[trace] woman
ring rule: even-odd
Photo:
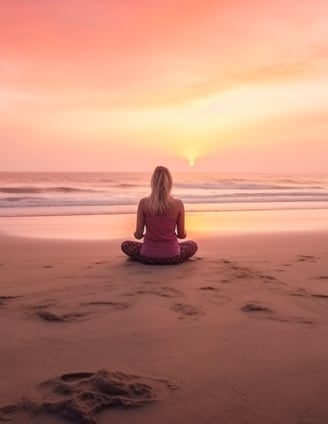
[[[141,199],[138,206],[137,215],[136,229],[134,233],[134,237],[139,240],[144,238],[143,243],[134,241],[124,241],[121,246],[122,251],[132,259],[147,264],[179,264],[194,255],[197,250],[197,244],[192,241],[178,242],[178,238],[182,239],[186,238],[185,223],[185,215],[184,206],[182,201],[171,196],[172,182],[172,178],[168,169],[162,166],[158,166],[154,171],[151,180],[151,193],[149,197]]]

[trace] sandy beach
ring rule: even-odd
[[[148,266],[128,261],[120,251],[121,238],[90,240],[22,237],[3,233],[0,238],[0,368],[1,373],[0,398],[0,420],[18,423],[141,423],[326,424],[328,419],[326,395],[328,384],[328,233],[324,231],[283,231],[271,232],[239,232],[220,234],[197,233],[199,250],[192,260],[177,266]]]

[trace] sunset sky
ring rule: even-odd
[[[328,0],[31,0],[0,0],[0,171],[88,171],[149,170],[158,164],[168,165],[172,170],[186,170],[193,162],[195,171],[300,172],[327,171],[328,147]]]

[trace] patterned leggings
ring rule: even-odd
[[[133,260],[140,262],[144,264],[159,265],[172,265],[179,264],[183,262],[188,259],[195,254],[198,248],[197,244],[193,241],[186,241],[179,243],[181,252],[180,255],[168,258],[156,258],[146,257],[140,254],[142,243],[134,241],[124,241],[121,246],[122,251]]]

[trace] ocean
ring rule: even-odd
[[[51,173],[1,172],[0,177],[0,217],[45,216],[100,215],[134,213],[140,198],[148,195],[150,191],[150,173],[133,173],[129,172],[113,173],[77,173],[65,172]],[[198,173],[193,171],[188,173],[175,173],[173,195],[184,200],[186,212],[206,212],[293,209],[303,210],[310,209],[328,209],[328,174],[238,174]]]

